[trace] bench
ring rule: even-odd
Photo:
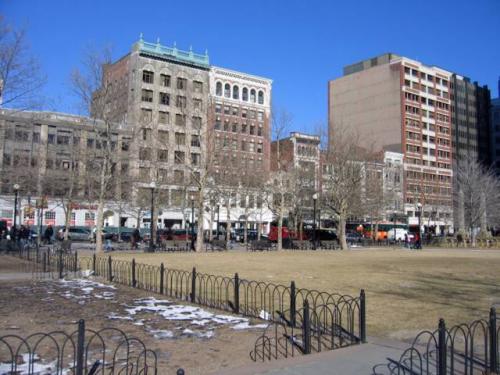
[[[206,246],[206,250],[209,251],[223,251],[228,250],[226,240],[212,240],[212,242],[208,242]]]
[[[273,250],[274,246],[273,243],[267,240],[253,240],[255,241],[250,241],[247,247],[250,251],[268,251]]]

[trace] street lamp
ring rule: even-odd
[[[191,250],[193,251],[195,250],[194,231],[194,196],[192,195],[190,196],[191,202],[191,242]]]
[[[418,234],[419,236],[417,245],[418,245],[420,249],[422,248],[422,244],[421,227],[421,223],[422,209],[422,205],[421,203],[417,203],[418,215]]]
[[[20,187],[16,182],[13,187],[15,196],[14,205],[14,213],[12,231],[12,238],[15,242],[17,235],[17,230],[16,226],[17,218],[18,195],[18,192],[20,188]]]
[[[149,247],[148,251],[150,252],[154,252],[154,246],[153,229],[154,209],[154,191],[156,187],[156,185],[154,181],[152,181],[149,186],[151,190],[151,201],[150,222],[150,234]]]
[[[316,193],[312,195],[313,201],[313,249],[316,250],[316,211],[316,207],[318,196],[318,194]]]

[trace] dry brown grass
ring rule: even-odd
[[[362,287],[366,290],[367,298],[368,334],[405,339],[411,338],[418,330],[436,327],[438,319],[443,316],[449,324],[468,321],[480,317],[486,317],[489,307],[495,303],[500,303],[500,251],[490,250],[475,251],[466,249],[454,250],[443,249],[418,251],[379,249],[368,249],[355,251],[281,252],[248,253],[242,252],[216,253],[134,254],[129,253],[113,254],[115,259],[130,259],[134,257],[138,263],[159,264],[164,261],[165,267],[189,270],[195,265],[199,272],[230,276],[237,272],[241,278],[288,284],[294,279],[298,287],[350,294],[357,294]]]

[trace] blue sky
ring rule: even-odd
[[[90,45],[98,46],[112,45],[116,57],[126,54],[142,32],[146,41],[155,41],[158,36],[163,44],[172,45],[175,40],[178,48],[187,50],[192,45],[195,52],[203,53],[208,49],[212,64],[273,79],[273,103],[290,111],[294,117],[293,130],[314,131],[317,123],[327,121],[327,81],[340,76],[345,65],[386,52],[393,52],[459,73],[490,87],[493,97],[498,96],[497,81],[500,74],[500,0],[449,0],[419,1],[393,0],[322,1],[270,0],[238,1],[234,0],[190,1],[151,0],[147,1],[61,0],[1,0],[0,11],[10,24],[27,27],[29,41],[35,54],[40,60],[49,80],[46,91],[51,103],[47,109],[76,112],[75,101],[68,89],[69,74],[79,63],[84,49]]]

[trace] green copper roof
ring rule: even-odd
[[[210,68],[209,62],[209,58],[207,50],[204,55],[198,54],[193,52],[191,47],[189,51],[184,51],[177,49],[175,42],[172,48],[161,45],[158,38],[157,43],[151,43],[143,41],[142,34],[137,44],[138,49],[142,52],[160,57],[177,60],[186,63],[206,68]]]

